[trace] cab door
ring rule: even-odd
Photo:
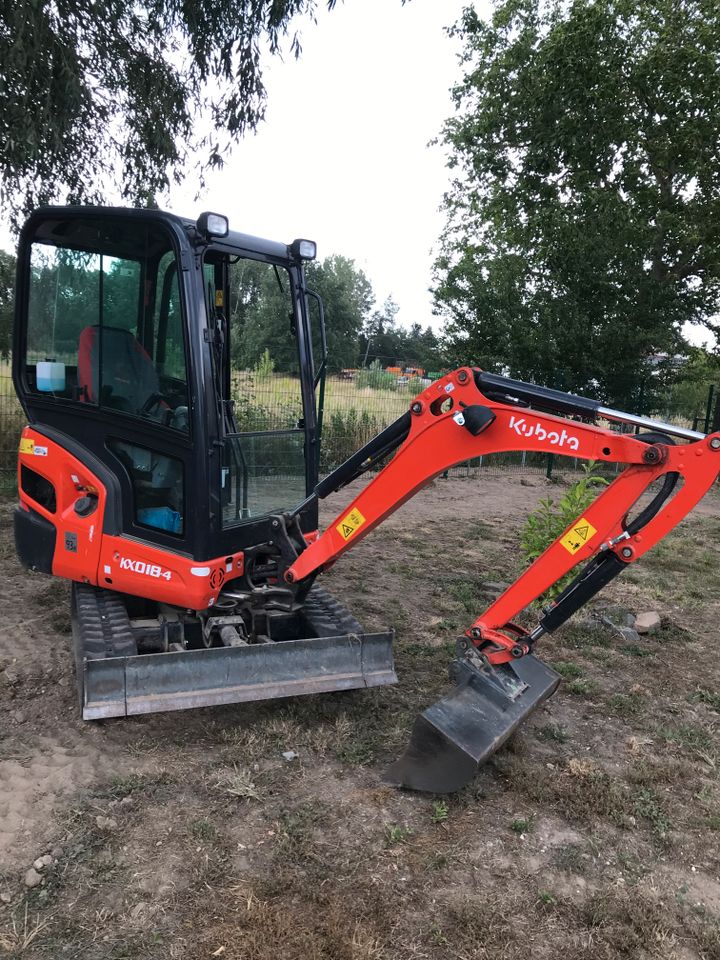
[[[187,293],[180,264],[183,235],[171,218],[149,212],[90,211],[79,208],[59,208],[38,212],[24,228],[20,249],[19,290],[14,366],[15,384],[31,423],[47,431],[81,460],[84,450],[116,479],[108,495],[120,501],[106,511],[103,531],[123,534],[174,551],[193,554],[194,529],[201,520],[202,501],[191,497],[193,408],[185,314]]]
[[[307,320],[302,301],[299,270],[291,264],[255,255],[224,256],[211,250],[206,253],[204,265],[208,314],[214,315],[216,328],[221,331],[216,376],[221,388],[223,425],[220,494],[222,540],[228,547],[243,540],[244,526],[271,514],[291,510],[303,502],[317,481],[314,457],[308,455],[313,443],[315,426],[312,379]],[[310,524],[318,525],[315,513]]]

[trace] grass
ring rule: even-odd
[[[535,816],[531,816],[528,818],[518,818],[512,821],[510,825],[511,831],[521,836],[530,832],[534,825]]]
[[[671,822],[662,802],[654,790],[645,787],[637,793],[634,799],[634,810],[637,816],[647,821],[659,839],[665,839],[671,827]]]
[[[594,679],[588,678],[577,678],[570,681],[565,684],[565,689],[574,696],[583,697],[590,697],[598,693],[600,689],[599,684]]]
[[[689,701],[695,703],[702,703],[708,706],[717,713],[720,713],[720,693],[700,687],[688,696]]]
[[[217,828],[207,818],[201,818],[193,821],[190,825],[190,831],[193,836],[199,840],[208,841],[214,840],[218,834]]]
[[[18,957],[22,956],[32,945],[50,926],[52,920],[51,916],[40,921],[39,914],[36,914],[34,921],[29,918],[29,904],[25,901],[23,913],[18,917],[17,912],[13,914],[5,931],[0,930],[0,949],[11,956]]]
[[[551,664],[552,668],[564,678],[567,679],[579,678],[583,676],[583,669],[574,663],[567,661],[558,661]]]
[[[232,770],[221,777],[216,783],[216,787],[224,793],[231,796],[239,799],[252,800],[261,800],[262,796],[253,779],[255,779],[249,770],[235,766]]]
[[[537,736],[542,740],[560,743],[565,743],[570,739],[570,735],[567,730],[563,725],[554,723],[548,723],[538,728],[536,732]]]
[[[413,835],[413,830],[409,827],[396,824],[387,824],[385,828],[385,838],[387,846],[392,846],[398,844],[404,843]]]
[[[637,693],[623,694],[618,693],[611,696],[607,701],[610,709],[613,713],[626,718],[634,717],[642,713],[645,707],[645,698],[641,695]]]
[[[693,754],[704,756],[712,753],[714,746],[714,738],[711,732],[705,727],[695,723],[682,723],[667,726],[661,729],[661,735],[666,742],[676,744]]]
[[[586,872],[589,858],[585,851],[583,845],[576,843],[571,843],[562,846],[555,851],[553,858],[553,862],[556,867],[563,871],[578,873],[582,873]]]
[[[278,838],[275,858],[281,863],[286,857],[289,861],[300,862],[314,859],[316,855],[315,831],[327,824],[330,818],[330,808],[325,802],[317,800],[303,802],[290,809],[283,810],[280,814],[277,827]]]
[[[359,388],[355,382],[330,375],[326,380],[325,397],[325,414],[335,411],[347,412],[352,409],[367,412],[390,423],[406,411],[415,393],[399,384],[394,390],[368,387]],[[242,395],[251,391],[257,402],[273,409],[299,409],[300,397],[299,379],[277,373],[264,376],[256,372],[237,372],[234,373],[234,390]]]
[[[635,644],[624,644],[619,647],[620,652],[630,657],[643,658],[651,658],[655,656],[654,652],[646,647]]]
[[[437,824],[444,823],[449,818],[449,807],[447,802],[443,800],[433,801],[431,818],[433,823]]]

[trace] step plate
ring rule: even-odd
[[[267,644],[83,660],[84,686],[82,713],[84,720],[133,715],[387,685],[397,682],[392,653],[393,631],[381,633],[302,639]]]

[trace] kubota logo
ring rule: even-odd
[[[565,429],[558,433],[554,430],[548,431],[537,422],[527,422],[525,418],[518,418],[511,415],[509,426],[521,437],[534,438],[541,441],[547,440],[550,444],[561,447],[566,446],[572,450],[579,450],[579,439],[567,433]]]

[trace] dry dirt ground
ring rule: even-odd
[[[461,793],[445,798],[394,791],[381,784],[380,773],[402,750],[414,714],[447,689],[446,668],[457,632],[493,597],[486,583],[511,580],[523,566],[516,543],[523,519],[540,497],[560,492],[540,479],[496,478],[437,481],[336,565],[324,582],[370,628],[396,627],[397,688],[84,724],[79,719],[69,650],[68,585],[21,572],[13,556],[9,502],[2,507],[0,662],[0,956],[94,960],[202,960],[343,960],[513,958],[720,958],[720,667],[718,663],[720,496],[714,491],[678,532],[608,589],[609,599],[634,611],[657,610],[663,618],[661,631],[636,643],[569,624],[543,642],[540,654],[565,676],[559,691]],[[32,862],[46,853],[54,859],[33,889],[23,883]]]

